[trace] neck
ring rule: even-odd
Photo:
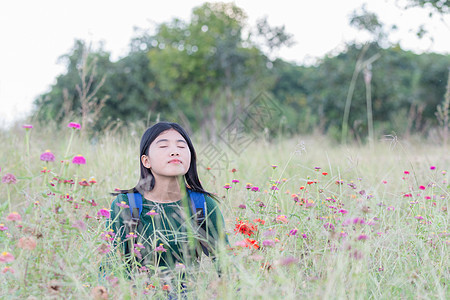
[[[158,178],[155,177],[155,184],[154,188],[150,191],[145,191],[143,197],[154,202],[166,203],[175,202],[182,198],[181,194],[181,189],[180,184],[181,182],[180,177],[164,177],[158,176]]]

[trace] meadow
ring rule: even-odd
[[[450,157],[448,148],[419,138],[381,137],[371,147],[355,144],[339,145],[323,136],[301,136],[293,138],[256,139],[237,155],[228,149],[227,145],[217,144],[227,155],[227,160],[219,163],[220,168],[211,167],[201,156],[203,145],[193,136],[199,159],[200,179],[207,190],[217,194],[225,220],[230,246],[219,254],[221,274],[220,278],[210,259],[204,256],[198,267],[187,272],[188,299],[365,299],[445,299],[449,293],[449,213],[450,187],[449,183]],[[121,273],[99,277],[99,267],[106,254],[115,251],[105,236],[105,225],[111,201],[115,198],[109,194],[117,188],[129,188],[135,185],[139,176],[138,153],[140,137],[146,126],[138,125],[106,132],[95,138],[83,138],[77,126],[51,126],[26,128],[20,126],[1,132],[0,183],[0,299],[129,299],[166,298],[168,287],[163,285],[155,274],[158,270],[143,271],[131,281]]]

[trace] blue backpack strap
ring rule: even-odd
[[[198,223],[199,225],[204,221],[205,217],[205,201],[206,203],[205,197],[203,193],[199,192],[192,191],[188,189],[188,192],[191,200],[193,211],[197,216]]]
[[[138,213],[137,218],[139,218],[142,212],[142,197],[140,193],[127,193],[128,201],[129,199],[129,204],[130,212],[133,218],[137,217],[133,214],[133,210],[136,208],[138,209]]]

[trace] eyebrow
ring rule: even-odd
[[[167,142],[170,140],[166,139],[161,139],[157,141],[156,140],[156,144],[157,144],[161,142]],[[182,142],[186,144],[188,143],[184,140],[178,139],[180,140],[176,140],[176,142]]]

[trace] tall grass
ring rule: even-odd
[[[421,141],[388,140],[374,142],[374,149],[353,145],[339,146],[322,137],[309,136],[270,142],[262,140],[255,141],[239,155],[234,154],[224,145],[217,145],[228,154],[229,163],[222,171],[199,169],[200,177],[207,190],[217,193],[225,220],[231,248],[222,252],[218,260],[221,266],[220,278],[210,258],[204,257],[198,267],[188,271],[188,298],[205,299],[297,299],[301,297],[314,298],[396,298],[443,299],[448,295],[449,269],[449,182],[450,156],[444,147]],[[157,277],[142,274],[131,281],[119,272],[106,278],[99,275],[99,267],[104,255],[106,241],[102,240],[106,219],[96,214],[102,208],[108,209],[113,198],[110,194],[115,188],[130,188],[136,184],[138,177],[138,146],[143,127],[137,126],[118,132],[107,132],[94,139],[81,140],[76,131],[67,158],[65,156],[72,128],[57,128],[49,124],[49,128],[31,128],[29,157],[25,145],[25,130],[17,127],[1,134],[0,177],[12,172],[17,178],[17,183],[0,184],[1,213],[0,218],[4,230],[0,231],[1,268],[0,299],[53,298],[80,299],[108,297],[115,299],[157,297],[166,298],[166,293]],[[237,220],[258,226],[253,235],[247,236],[234,231]],[[56,155],[55,162],[45,163],[38,158],[47,148]],[[78,153],[86,158],[86,165],[76,166],[69,161]],[[97,183],[81,187],[77,182],[93,178]],[[260,245],[258,249],[243,242],[246,237]],[[21,220],[12,220],[9,210],[19,213]],[[7,207],[7,186],[10,190],[11,208]],[[54,177],[63,180],[77,179],[74,184],[57,181]],[[202,145],[196,142],[197,151],[201,153]],[[203,166],[210,163],[198,157]],[[258,187],[260,191],[252,191],[250,187]],[[51,171],[42,173],[44,167]]]

